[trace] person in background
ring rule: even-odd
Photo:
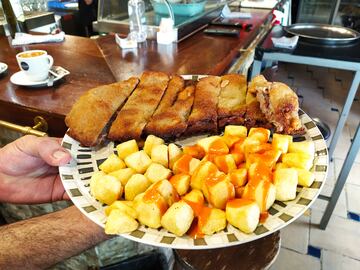
[[[97,20],[97,18],[98,0],[78,0],[80,22],[83,34],[85,36],[89,37],[94,34],[93,28],[92,26],[92,22]]]
[[[65,259],[78,254],[109,238],[104,234],[103,229],[84,216],[74,205],[59,211],[8,225],[0,226],[0,269],[40,269],[47,268]],[[21,138],[7,145],[0,149],[0,202],[27,204],[43,203],[52,202],[65,199],[69,199],[62,185],[58,172],[57,166],[63,165],[71,161],[71,156],[60,144],[60,139],[47,137],[41,138],[29,135]]]

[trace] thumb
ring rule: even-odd
[[[71,160],[71,156],[69,152],[61,146],[58,138],[28,136],[24,136],[19,142],[17,145],[20,150],[26,154],[35,157],[39,157],[43,160],[48,164],[52,166],[58,166],[63,165],[67,163]]]

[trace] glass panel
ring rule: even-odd
[[[334,0],[330,1],[326,0],[304,0],[300,2],[298,13],[297,20],[298,23],[328,23],[329,21],[330,16],[333,4]]]
[[[343,26],[351,28],[360,32],[360,1],[358,0],[342,0],[340,3],[339,9],[335,18],[335,19],[334,23],[338,25],[343,25]]]

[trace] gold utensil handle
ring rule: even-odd
[[[40,116],[36,116],[34,119],[34,126],[32,127],[27,126],[23,126],[12,123],[6,121],[0,120],[0,126],[19,132],[26,135],[34,135],[40,137],[49,136],[46,132],[48,128],[48,124],[44,118]]]

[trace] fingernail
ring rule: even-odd
[[[63,158],[68,155],[68,154],[63,151],[57,151],[53,153],[53,156],[54,158],[59,160]]]

